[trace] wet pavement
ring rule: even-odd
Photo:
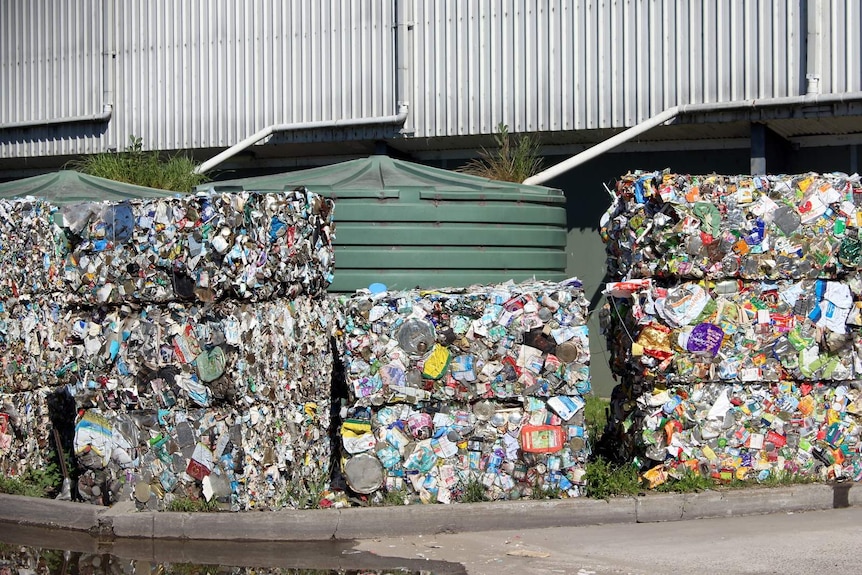
[[[467,573],[461,564],[440,559],[390,557],[373,552],[358,550],[354,541],[336,540],[313,542],[227,542],[171,541],[144,539],[127,539],[112,541],[100,541],[86,534],[33,527],[24,527],[0,523],[0,574],[6,566],[11,574],[39,572],[52,575],[84,573],[222,573],[243,574],[288,573],[293,575],[343,573],[410,575],[453,575]]]

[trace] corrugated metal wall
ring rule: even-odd
[[[115,72],[113,119],[107,124],[79,124],[48,128],[0,131],[0,158],[87,153],[126,146],[130,134],[140,136],[147,147],[166,149],[227,147],[269,124],[389,115],[395,113],[395,1],[408,2],[411,32],[408,132],[417,137],[489,134],[503,121],[514,131],[560,131],[631,126],[673,105],[795,95],[805,92],[809,0],[77,0],[0,0],[0,123],[99,113],[103,104],[102,49],[102,13],[114,1],[115,56],[109,68]],[[820,65],[822,92],[862,90],[862,11],[859,0],[822,0]]]
[[[0,132],[0,157],[83,153],[127,146],[129,135],[141,136],[146,148],[165,149],[227,147],[269,124],[390,115],[395,113],[394,17],[392,0],[115,0],[114,116],[103,135],[96,124]],[[101,13],[111,0],[0,0],[0,99],[0,124],[98,112],[102,109],[101,51],[102,41]]]
[[[862,89],[862,26],[862,2],[851,0],[820,0],[821,4],[820,24],[821,42],[820,62],[821,88],[823,92],[835,92],[854,91]]]
[[[56,118],[97,114],[102,111],[102,37],[101,0],[82,0],[71,3],[63,0],[27,1],[0,0],[0,123],[49,120]],[[60,153],[60,148],[41,130],[36,130],[37,141],[25,146],[6,145],[6,140],[17,141],[16,133],[0,132],[0,156],[50,155]],[[62,130],[68,138],[79,131],[79,126]]]
[[[631,126],[674,105],[800,94],[805,82],[800,59],[805,23],[800,29],[800,0],[474,0],[416,0],[416,81],[412,99],[419,114],[414,117],[416,136],[489,133],[502,121],[515,131],[575,130]]]
[[[165,148],[226,147],[271,124],[380,116],[394,113],[394,64],[391,2],[348,0],[239,1],[235,0],[152,0],[148,1],[119,1],[117,7],[120,54],[118,97],[123,106],[135,112],[123,118],[122,132],[140,134],[146,141]]]

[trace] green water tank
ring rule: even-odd
[[[565,280],[567,226],[564,194],[557,189],[498,181],[430,167],[378,155],[333,165],[273,175],[210,183],[200,188],[276,191],[303,186],[314,192],[333,199],[336,227],[334,280],[329,292],[351,292],[380,282],[391,289],[456,287],[532,279]]]

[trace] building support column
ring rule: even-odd
[[[766,125],[762,123],[752,123],[750,132],[750,171],[751,175],[766,175]]]

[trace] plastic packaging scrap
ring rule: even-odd
[[[41,437],[53,431],[35,397],[60,390],[69,397],[69,438],[74,419],[75,497],[102,505],[133,496],[143,507],[162,508],[177,496],[217,501],[233,509],[310,505],[327,486],[332,456],[330,436],[332,357],[331,341],[338,311],[324,295],[333,268],[331,202],[301,189],[282,193],[201,193],[180,198],[55,206],[36,200],[0,200],[0,213],[12,230],[0,235],[0,347],[0,390],[8,400],[0,412],[0,464],[9,469],[38,469],[51,451]]]
[[[532,282],[429,291],[413,290],[372,294],[364,289],[345,302],[345,334],[342,342],[349,399],[360,405],[379,405],[400,401],[411,403],[427,399],[468,402],[484,398],[518,398],[525,396],[582,395],[590,391],[587,318],[588,306],[580,281],[574,278],[560,283]]]
[[[723,482],[752,479],[762,481],[785,474],[797,474],[825,480],[862,479],[862,444],[860,440],[862,408],[862,385],[857,381],[846,384],[839,383],[783,381],[753,385],[712,383],[640,389],[628,399],[614,403],[616,415],[630,431],[621,437],[627,452],[641,464],[643,476],[652,488],[687,472],[700,473]]]
[[[402,502],[447,503],[475,498],[514,499],[542,492],[570,498],[582,493],[587,446],[583,422],[584,395],[590,392],[587,305],[580,281],[573,279],[559,283],[533,282],[429,291],[360,291],[343,303],[345,311],[342,345],[347,396],[342,415],[342,469],[348,485],[354,492],[380,498],[391,495]]]
[[[94,503],[107,504],[131,497],[139,506],[161,510],[176,498],[215,501],[232,510],[268,509],[317,505],[313,499],[327,484],[330,470],[329,399],[323,398],[318,402],[259,402],[252,405],[223,406],[206,409],[164,409],[121,412],[92,409],[83,412],[76,425],[75,450],[79,463],[86,469],[79,479],[78,490],[81,497]]]
[[[112,409],[123,403],[128,409],[185,406],[207,407],[214,402],[266,395],[280,396],[297,388],[298,393],[317,393],[316,385],[327,381],[331,363],[329,347],[334,319],[328,299],[299,296],[256,303],[228,300],[204,304],[159,304],[65,308],[55,300],[37,297],[0,301],[0,342],[4,347],[4,371],[0,380],[0,389],[9,392],[40,386],[68,385],[80,403],[93,394]],[[297,375],[320,368],[320,375],[304,380]]]
[[[324,484],[330,470],[331,443],[329,438],[332,364],[330,303],[325,299],[303,297],[255,304],[224,302],[199,310],[180,308],[161,310],[160,306],[103,323],[108,326],[119,321],[127,334],[116,357],[97,371],[91,363],[72,371],[67,386],[80,406],[89,408],[77,422],[75,448],[79,464],[90,470],[94,482],[130,486],[141,504],[161,506],[177,495],[210,500],[214,497],[236,509],[267,508],[303,503],[289,500],[289,494]],[[102,333],[93,331],[104,344]]]
[[[607,244],[608,270],[611,277],[632,279],[653,277],[698,278],[796,279],[811,278],[834,279],[862,265],[862,239],[858,236],[862,222],[862,184],[858,175],[830,174],[809,174],[786,176],[694,176],[657,172],[635,172],[625,176],[617,183],[612,205],[601,221],[602,235]]]
[[[27,470],[45,470],[51,461],[53,450],[51,437],[52,427],[50,419],[47,398],[52,390],[43,388],[35,390],[11,394],[0,394],[0,473],[5,477],[22,476]]]
[[[62,293],[68,304],[91,305],[110,303],[190,301],[208,302],[224,298],[258,301],[301,294],[321,295],[332,280],[334,231],[331,201],[301,189],[279,193],[238,192],[221,194],[210,192],[172,198],[84,203],[56,206],[37,199],[0,200],[0,219],[17,224],[0,235],[0,261],[3,265],[2,295]]]
[[[857,426],[862,360],[862,278],[857,270],[860,250],[857,209],[862,203],[859,177],[840,174],[785,176],[686,176],[655,172],[629,174],[618,183],[614,203],[602,222],[612,280],[605,289],[608,300],[601,315],[611,357],[611,369],[621,381],[612,394],[610,423],[622,456],[636,461],[649,485],[655,486],[689,469],[720,480],[763,479],[788,471],[825,479],[859,478],[862,470]]]
[[[448,503],[466,501],[530,498],[538,496],[575,497],[583,494],[585,466],[588,450],[584,426],[583,399],[579,396],[559,396],[550,398],[527,397],[523,403],[483,400],[471,405],[452,402],[421,402],[415,405],[401,403],[380,407],[356,407],[349,409],[341,431],[344,475],[348,485],[354,492],[401,503]]]
[[[603,312],[613,371],[621,376],[629,374],[659,382],[685,383],[708,381],[743,382],[826,380],[846,381],[862,378],[862,277],[855,273],[841,281],[817,280],[688,282],[661,288],[655,280],[636,280],[608,283],[605,290],[610,302]]]

